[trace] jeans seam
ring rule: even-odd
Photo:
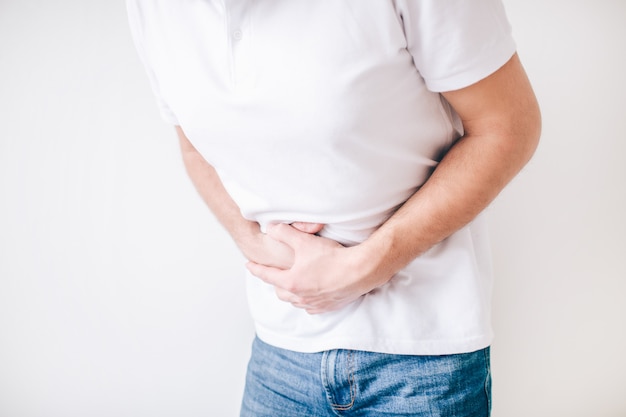
[[[354,375],[353,354],[353,350],[347,350],[348,374],[348,378],[350,395],[351,401],[347,404],[331,404],[332,408],[337,411],[346,411],[353,407],[355,402],[356,396],[356,387]]]
[[[485,360],[486,367],[487,373],[485,380],[484,386],[485,394],[487,399],[488,411],[488,415],[492,414],[491,413],[491,409],[492,405],[491,401],[490,388],[491,383],[490,382],[491,377],[490,360],[488,352],[488,349],[484,349],[483,352]]]

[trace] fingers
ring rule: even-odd
[[[295,250],[303,240],[311,237],[309,233],[304,233],[298,229],[287,224],[279,223],[280,224],[269,225],[267,229],[267,234],[271,237],[290,246]],[[312,226],[310,230],[315,230]]]
[[[292,293],[279,287],[275,287],[275,292],[277,297],[282,301],[287,302],[291,304],[295,307],[304,309],[312,307],[308,304],[303,298],[299,297]]]
[[[286,290],[276,287],[275,288],[275,292],[277,296],[280,300],[291,304],[293,307],[304,310],[309,314],[313,315],[325,313],[337,309],[335,308],[329,308],[319,304],[319,303],[296,295]]]
[[[280,273],[284,271],[277,268],[272,267],[263,265],[250,261],[246,263],[246,268],[256,277],[267,283],[276,287],[280,282]]]
[[[312,300],[318,293],[314,290],[296,280],[290,279],[289,275],[289,271],[263,265],[250,261],[246,265],[247,269],[256,277],[273,286],[283,294],[291,294],[292,298],[283,300],[291,302],[295,300],[294,296],[299,300],[307,299]]]
[[[276,268],[268,267],[250,261],[246,265],[249,271],[254,275],[270,285],[274,286],[274,290],[277,296],[281,301],[289,303],[296,308],[304,310],[309,314],[314,315],[321,314],[337,310],[348,304],[349,300],[328,299],[314,295],[310,295],[306,296],[298,295],[281,285],[285,283],[281,281],[283,271]]]
[[[305,286],[301,285],[301,282],[289,278],[289,270],[284,270],[255,263],[256,262],[249,261],[246,265],[247,269],[256,277],[269,284],[275,287],[277,291],[280,291],[285,294],[289,293],[294,297],[298,297],[299,300],[316,294],[316,292]],[[293,299],[283,301],[293,301]]]
[[[319,232],[323,229],[325,225],[321,223],[298,222],[294,222],[290,225],[299,231],[310,234],[315,234]]]

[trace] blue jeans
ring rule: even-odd
[[[273,347],[256,338],[253,344],[240,417],[288,417],[359,416],[486,417],[490,415],[491,386],[489,348],[470,353],[436,356],[393,355],[340,349],[316,353],[300,353]]]

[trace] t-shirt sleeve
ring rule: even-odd
[[[134,43],[140,59],[145,69],[151,86],[157,102],[158,108],[163,119],[168,123],[174,125],[179,125],[178,119],[167,103],[163,98],[160,91],[158,80],[150,63],[148,52],[144,43],[144,21],[145,17],[141,7],[140,1],[134,0],[126,0],[130,30]]]
[[[466,87],[477,82],[495,72],[515,54],[516,46],[511,34],[511,29],[501,0],[397,0],[398,11],[404,27],[408,47],[417,68],[429,89],[436,92],[450,91]]]

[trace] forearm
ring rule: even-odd
[[[289,268],[293,262],[294,253],[290,247],[269,237],[261,231],[258,223],[244,218],[239,207],[228,193],[215,169],[211,166],[189,141],[181,128],[177,126],[176,130],[179,138],[182,156],[187,173],[201,197],[214,215],[230,235],[246,259],[266,265],[281,268]],[[305,233],[317,233],[323,225],[307,223],[297,223],[293,226]]]
[[[239,208],[224,187],[216,171],[189,142],[181,128],[177,125],[176,129],[179,139],[182,157],[187,173],[199,194],[211,211],[237,243],[244,241],[260,231],[258,223],[247,220],[242,216]]]
[[[459,141],[443,159],[429,180],[359,248],[363,269],[363,273],[384,282],[410,262],[470,222],[487,207],[504,187],[527,162],[535,148],[536,142],[534,138],[509,138],[504,140],[500,137],[474,137],[466,136]]]
[[[465,135],[448,152],[425,184],[383,225],[359,248],[366,274],[384,281],[411,261],[467,224],[486,208],[511,179],[517,174],[528,161],[537,147],[541,127],[540,112],[532,89],[516,54],[509,62],[493,75],[474,85],[458,91],[443,94],[458,111],[463,121]]]

